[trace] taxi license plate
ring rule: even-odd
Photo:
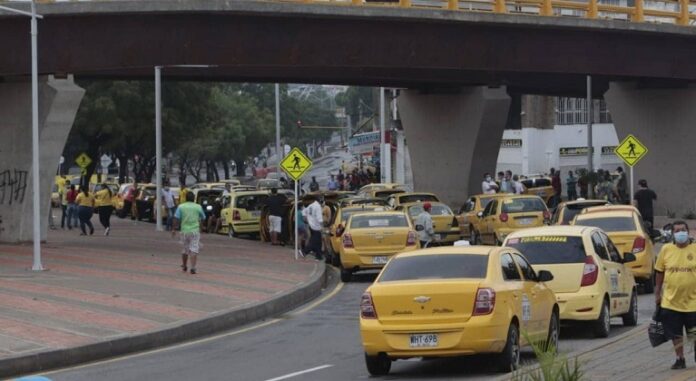
[[[252,217],[256,218],[260,217],[261,213],[261,211],[252,211],[251,214]]]
[[[435,234],[434,236],[434,240],[437,241],[441,241],[442,239],[442,235],[439,234]]]
[[[410,337],[410,348],[433,347],[438,347],[438,334],[411,334]]]
[[[518,220],[518,224],[523,225],[529,225],[533,223],[534,219],[528,218],[525,218]]]
[[[376,256],[372,258],[372,263],[375,264],[386,264],[388,261],[388,257],[386,256]]]

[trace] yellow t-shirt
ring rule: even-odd
[[[76,200],[76,204],[80,206],[83,206],[94,207],[95,201],[94,197],[91,193],[87,196],[82,192],[80,192],[77,197]]]
[[[681,312],[696,312],[696,244],[691,244],[684,248],[680,248],[673,244],[667,244],[662,247],[655,266],[656,270],[664,273],[664,278],[661,307]]]
[[[95,200],[95,206],[97,207],[106,206],[110,206],[112,205],[110,193],[108,189],[103,189],[98,191],[94,194]]]

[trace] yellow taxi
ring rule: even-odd
[[[539,196],[511,195],[505,195],[492,199],[483,211],[478,213],[479,222],[474,224],[474,228],[472,244],[479,244],[500,245],[510,233],[522,229],[542,226],[548,223],[550,217],[550,213],[544,201]]]
[[[352,196],[341,199],[340,202],[341,206],[346,206],[369,205],[378,205],[387,207],[388,205],[386,200],[382,198],[369,198],[357,196]]]
[[[480,221],[479,213],[483,211],[490,201],[497,197],[506,196],[503,194],[481,194],[479,195],[471,196],[460,209],[457,218],[461,235],[464,237],[468,237],[470,242],[474,243],[476,238],[474,234],[475,231],[474,226],[478,224]]]
[[[631,263],[630,269],[638,282],[642,285],[645,292],[651,294],[654,290],[654,265],[656,261],[655,251],[651,236],[644,225],[641,215],[635,207],[626,205],[609,205],[589,208],[577,215],[572,223],[575,225],[590,226],[601,228],[611,239],[618,249],[620,254],[631,253],[635,255],[636,261]]]
[[[432,218],[435,237],[431,245],[444,245],[451,244],[462,238],[458,222],[449,206],[440,202],[430,202],[431,208],[430,214]],[[423,212],[423,203],[416,202],[414,203],[405,203],[398,206],[393,210],[405,212],[411,219],[413,224],[417,216]]]
[[[523,255],[513,248],[482,246],[460,246],[432,248],[399,254],[390,260],[373,284],[362,295],[361,304],[360,329],[368,372],[373,375],[388,374],[393,360],[420,357],[428,358],[483,354],[496,354],[496,364],[500,371],[509,372],[519,367],[521,347],[529,344],[526,339],[547,344],[544,349],[556,348],[560,330],[559,309],[553,293],[545,283],[555,279],[549,271],[535,272]]]
[[[222,179],[224,180],[220,180],[220,183],[225,184],[223,185],[237,186],[241,185],[241,181],[237,179]]]
[[[361,187],[358,191],[358,195],[366,197],[371,195],[372,192],[382,190],[397,189],[401,189],[405,186],[403,184],[393,183],[372,183]]]
[[[547,205],[549,204],[554,195],[554,190],[552,186],[552,182],[551,178],[545,177],[535,177],[529,176],[529,177],[519,180],[526,189],[524,194],[531,195],[535,195],[541,197]]]
[[[261,191],[245,191],[233,192],[223,197],[222,201],[221,222],[221,228],[219,233],[226,234],[237,237],[240,234],[247,234],[256,235],[260,234],[260,219],[262,210],[265,202],[269,195],[268,191],[263,190]]]
[[[579,214],[583,209],[596,206],[600,206],[609,204],[609,202],[605,200],[587,200],[582,199],[578,200],[561,202],[557,207],[551,219],[551,225],[569,225],[575,216]]]
[[[332,214],[331,218],[328,222],[328,228],[326,229],[328,245],[326,245],[330,263],[331,263],[337,266],[340,265],[339,256],[341,241],[341,236],[344,232],[346,223],[349,217],[354,213],[378,211],[383,211],[387,209],[383,204],[367,204],[345,205],[336,205],[336,212]]]
[[[393,254],[417,249],[419,244],[415,230],[409,218],[403,212],[383,211],[353,213],[349,216],[340,235],[341,243],[339,250],[340,272],[342,282],[349,282],[356,271],[382,268]]]
[[[596,337],[608,337],[611,326],[610,321],[612,317],[621,317],[625,326],[636,326],[638,317],[637,290],[634,278],[626,264],[636,259],[632,253],[625,254],[623,258],[610,238],[600,228],[580,226],[553,226],[518,231],[509,235],[503,245],[518,249],[528,260],[536,270],[547,270],[553,272],[555,279],[547,284],[555,293],[560,309],[561,320],[590,321]]]
[[[418,192],[400,192],[402,193],[391,194],[387,199],[388,204],[393,208],[395,208],[401,204],[417,202],[439,202],[440,200],[436,195],[432,193]]]

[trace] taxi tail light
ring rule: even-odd
[[[339,224],[336,229],[336,236],[341,236],[345,230],[345,229],[342,224]]]
[[[450,226],[455,227],[459,227],[459,223],[456,217],[453,217],[452,225]]]
[[[233,214],[233,220],[237,221],[240,220],[241,220],[241,216],[239,211],[237,210],[235,210]]]
[[[599,268],[595,262],[593,256],[586,256],[581,283],[581,287],[588,286],[595,284],[598,278]]]
[[[646,240],[642,237],[636,237],[633,243],[632,252],[634,254],[644,251],[645,249]]]
[[[354,248],[354,245],[351,234],[347,233],[342,236],[342,243],[345,249],[346,248]]]
[[[417,240],[416,233],[413,231],[409,231],[406,244],[407,246],[411,246],[416,245]]]
[[[367,319],[377,319],[377,314],[370,292],[365,292],[362,296],[360,306],[361,313],[361,317]]]
[[[502,213],[501,213],[499,217],[501,222],[507,222],[508,220],[508,214],[504,212]]]
[[[492,313],[494,309],[495,305],[496,294],[494,290],[490,288],[479,288],[477,291],[473,314],[474,316],[481,315],[486,315]]]

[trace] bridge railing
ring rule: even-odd
[[[274,1],[314,4],[329,4],[353,6],[439,9],[459,11],[520,14],[598,19],[609,19],[630,22],[641,22],[666,23],[687,26],[696,25],[696,1],[684,0],[661,0],[657,1],[645,0],[473,0],[385,0],[381,1],[367,0],[276,0]],[[629,1],[634,4],[628,6]]]

